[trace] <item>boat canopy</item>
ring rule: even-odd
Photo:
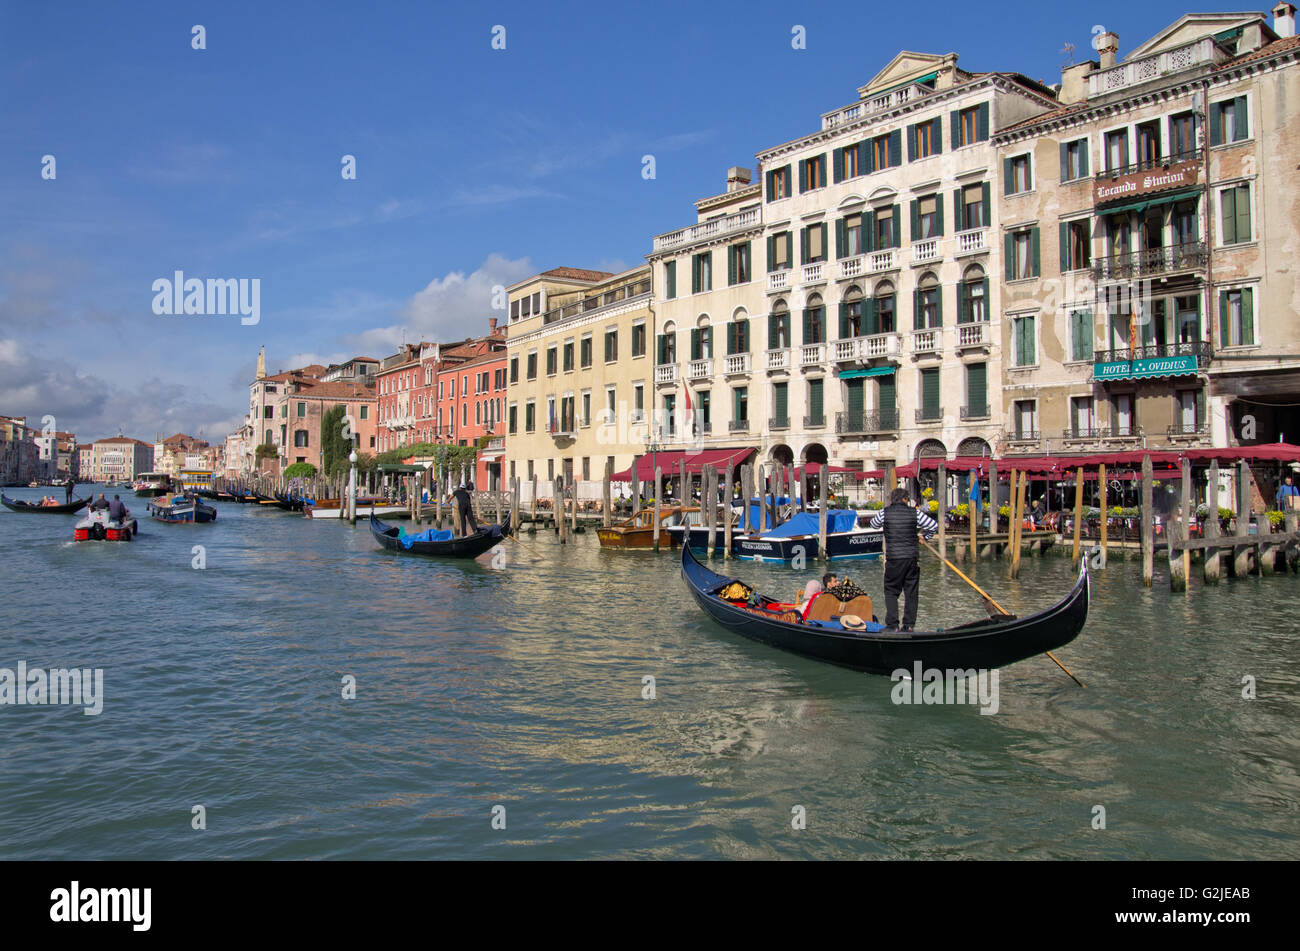
[[[767,533],[768,537],[791,537],[807,535],[818,535],[820,527],[818,513],[804,512],[797,514],[774,530]],[[851,532],[857,525],[857,512],[849,510],[832,510],[827,511],[827,533]]]

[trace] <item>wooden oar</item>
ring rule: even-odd
[[[532,552],[540,558],[542,557],[541,553],[537,550],[532,548],[513,535],[507,535],[506,537],[515,541],[526,549]]]
[[[928,550],[947,564],[954,572],[971,586],[984,599],[986,608],[990,605],[998,611],[1002,616],[1012,616],[1004,609],[987,593],[952,563],[926,542],[924,538],[917,536],[920,543]],[[1050,658],[1082,688],[1087,688],[1051,651],[1045,651],[1046,655]]]

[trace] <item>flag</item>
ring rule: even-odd
[[[693,436],[693,408],[690,397],[690,392],[689,387],[684,386],[684,400],[685,412],[683,422],[683,433],[688,437]]]
[[[973,467],[970,471],[970,484],[968,496],[969,499],[971,518],[978,518],[980,509],[980,487],[977,472]]]
[[[1137,342],[1137,315],[1135,310],[1131,310],[1130,316],[1129,339],[1129,348],[1131,353],[1136,350]]]
[[[549,405],[549,420],[548,433],[554,434],[558,431],[556,427],[555,405],[553,401]]]

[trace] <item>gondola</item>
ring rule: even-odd
[[[1071,643],[1085,625],[1089,603],[1088,559],[1082,559],[1078,580],[1062,602],[1028,617],[1005,616],[993,617],[938,631],[851,633],[835,621],[819,622],[799,620],[797,611],[774,612],[765,609],[776,600],[759,596],[747,604],[736,604],[718,596],[721,591],[737,580],[717,574],[698,562],[689,545],[682,546],[681,573],[696,601],[712,619],[728,629],[756,641],[806,657],[865,672],[888,675],[899,669],[910,671],[918,661],[924,669],[995,669]]]
[[[16,512],[25,513],[56,514],[68,514],[75,513],[88,504],[89,498],[78,500],[68,503],[50,506],[42,506],[38,504],[8,498],[0,492],[0,502],[6,507]]]
[[[475,558],[502,542],[509,533],[509,515],[501,525],[482,525],[478,532],[469,536],[456,538],[451,531],[431,530],[414,535],[406,535],[400,527],[388,525],[380,520],[372,513],[370,517],[370,529],[376,540],[387,550],[401,553],[458,558]]]

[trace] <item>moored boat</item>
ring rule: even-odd
[[[148,503],[148,509],[154,520],[171,523],[203,523],[215,521],[217,514],[215,507],[204,504],[196,498],[182,494],[165,496]]]
[[[802,656],[866,672],[889,675],[898,670],[911,671],[918,662],[925,669],[969,670],[998,668],[1062,646],[1074,640],[1086,622],[1089,605],[1088,559],[1083,557],[1077,581],[1068,594],[1054,606],[1023,618],[1012,615],[992,617],[937,631],[850,631],[838,619],[804,620],[792,606],[758,594],[736,579],[718,574],[699,563],[689,546],[682,546],[681,574],[696,602],[718,624],[745,637]],[[734,584],[751,596],[744,598],[727,598],[722,595],[737,593]]]
[[[653,505],[638,511],[630,518],[616,525],[598,530],[598,538],[602,548],[629,550],[653,550],[655,513]],[[689,507],[681,506],[661,506],[659,516],[661,535],[661,546],[667,546],[670,542],[665,530],[671,526],[683,522]]]
[[[820,554],[820,518],[817,512],[802,512],[795,515],[774,529],[758,534],[733,536],[733,553],[735,557],[753,560],[789,561],[799,557],[812,558]],[[852,510],[827,510],[826,555],[827,559],[878,559],[884,551],[883,531],[858,525],[858,513]]]
[[[407,533],[403,527],[387,525],[371,513],[370,528],[373,536],[386,550],[408,554],[460,558],[475,558],[504,541],[510,530],[508,515],[503,524],[482,525],[477,533],[457,538],[451,530],[430,529],[417,533]]]

